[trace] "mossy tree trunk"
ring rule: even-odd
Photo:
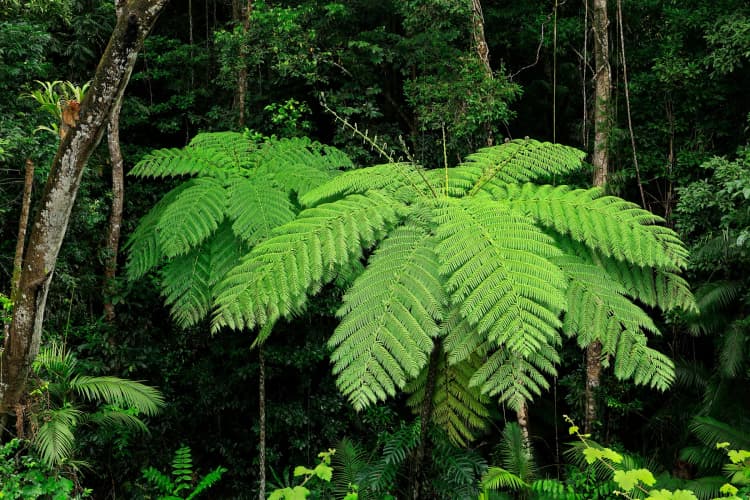
[[[608,180],[609,172],[609,137],[611,113],[611,70],[609,62],[609,49],[607,0],[594,0],[593,7],[593,21],[595,72],[594,140],[594,150],[592,158],[594,168],[593,185],[598,186],[604,186]],[[598,416],[597,399],[597,393],[600,385],[602,345],[598,340],[587,346],[586,356],[585,419],[584,426],[585,432],[590,433]]]
[[[9,414],[25,393],[28,372],[39,350],[47,293],[86,163],[100,140],[112,115],[112,111],[118,107],[131,74],[143,42],[168,0],[117,0],[115,4],[118,16],[115,28],[98,66],[92,83],[81,106],[79,120],[61,142],[52,164],[39,209],[30,232],[28,245],[24,255],[19,287],[11,324],[2,355],[0,371],[0,414]]]

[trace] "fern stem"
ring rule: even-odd
[[[424,460],[428,436],[429,425],[432,419],[432,414],[434,406],[434,398],[437,376],[437,371],[442,351],[440,342],[436,341],[431,354],[428,367],[428,373],[424,393],[424,397],[420,414],[420,439],[415,452],[412,464],[409,489],[411,497],[415,500],[421,499],[421,482],[422,468]]]
[[[356,126],[352,125],[349,121],[342,117],[329,107],[323,99],[321,103],[325,111],[329,112],[337,120],[368,144],[391,164],[398,165],[399,163],[383,148],[366,133],[361,132]],[[437,192],[429,182],[419,167],[412,161],[416,171],[424,183],[430,190],[434,198],[438,198]],[[409,183],[418,195],[422,192],[411,180],[408,175],[404,175],[408,183]]]

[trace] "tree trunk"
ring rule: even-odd
[[[439,363],[442,350],[439,342],[436,342],[429,360],[428,371],[424,396],[420,413],[420,439],[414,454],[409,481],[409,490],[412,499],[417,500],[422,498],[422,471],[424,459],[426,453],[429,425],[432,419],[433,404],[437,375],[437,370]]]
[[[266,415],[265,364],[265,359],[262,344],[259,348],[259,500],[265,500],[266,496]]]
[[[595,69],[594,143],[594,150],[592,158],[594,169],[593,182],[595,186],[604,186],[608,180],[609,138],[611,111],[611,70],[609,62],[609,49],[607,0],[594,0],[593,9],[593,22]],[[585,432],[590,433],[597,418],[597,392],[600,385],[602,345],[598,340],[587,346],[586,355],[585,420],[584,425]]]
[[[106,245],[106,259],[104,273],[104,295],[105,299],[104,308],[104,314],[106,322],[112,322],[115,317],[115,312],[112,298],[116,291],[115,279],[117,268],[117,261],[121,229],[124,198],[124,168],[119,139],[119,124],[120,102],[113,111],[108,127],[108,147],[110,154],[112,170],[112,202]]]
[[[483,13],[480,0],[472,0],[472,23],[473,27],[472,32],[473,40],[476,50],[478,56],[485,69],[488,78],[493,79],[493,74],[489,59],[489,48],[485,36]],[[491,124],[486,122],[485,126],[486,132],[486,144],[488,147],[494,145],[494,137]]]
[[[38,212],[32,227],[22,269],[18,293],[6,347],[2,354],[0,370],[0,414],[10,413],[24,393],[29,369],[39,350],[47,293],[86,163],[101,138],[112,113],[121,100],[144,40],[168,0],[130,0],[115,3],[119,14],[113,33],[97,68],[94,79],[81,106],[79,120],[61,142],[52,164]]]
[[[517,417],[517,421],[522,434],[524,451],[527,460],[530,462],[532,458],[530,434],[529,429],[529,423],[528,406],[526,402],[524,401],[516,413]]]
[[[247,90],[248,71],[246,61],[248,48],[246,39],[250,24],[250,20],[253,5],[252,0],[247,0],[245,7],[241,6],[241,0],[233,0],[233,13],[235,20],[242,22],[243,32],[244,37],[240,46],[239,62],[240,68],[237,78],[237,83],[235,99],[238,111],[238,128],[244,127],[245,121],[245,105]]]

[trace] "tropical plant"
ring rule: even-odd
[[[164,402],[161,393],[156,389],[135,381],[109,376],[91,376],[80,373],[76,357],[63,346],[55,343],[42,347],[33,365],[34,374],[38,377],[37,386],[31,393],[33,404],[30,414],[33,444],[44,464],[51,467],[58,467],[64,464],[77,465],[75,459],[75,433],[78,427],[84,424],[91,424],[103,427],[124,429],[130,432],[147,433],[148,429],[140,415],[152,416],[158,413]]]
[[[183,327],[194,324],[206,317],[212,308],[216,286],[253,246],[267,239],[274,228],[293,219],[299,210],[296,198],[334,176],[338,168],[351,168],[351,161],[339,150],[303,139],[278,140],[248,133],[223,132],[198,134],[186,148],[154,151],[138,163],[130,173],[135,176],[158,178],[192,176],[166,194],[141,221],[129,240],[128,274],[130,279],[137,279],[156,267],[161,267],[161,290],[176,322]]]
[[[223,467],[218,467],[208,473],[199,480],[195,480],[195,476],[190,447],[182,446],[175,451],[171,467],[171,475],[167,475],[152,467],[147,468],[142,471],[142,475],[149,485],[155,489],[154,496],[146,495],[146,498],[156,498],[160,500],[176,500],[183,499],[190,500],[197,497],[220,480],[227,469]]]
[[[562,330],[583,347],[597,340],[602,343],[605,364],[613,357],[614,375],[665,391],[674,379],[674,365],[668,357],[647,346],[646,332],[658,334],[657,326],[635,301],[662,309],[695,308],[686,282],[676,274],[686,266],[687,251],[672,230],[659,225],[661,218],[596,188],[589,190],[529,183],[580,170],[583,153],[570,147],[524,139],[480,150],[459,167],[429,170],[411,164],[393,163],[346,172],[298,197],[304,209],[292,220],[271,231],[269,238],[256,245],[216,286],[213,328],[250,329],[297,315],[309,297],[354,264],[367,257],[366,267],[347,292],[338,314],[341,320],[329,343],[340,389],[358,411],[395,394],[423,376],[426,383],[412,386],[416,395],[422,386],[437,404],[435,410],[456,442],[471,439],[486,412],[481,397],[495,397],[515,410],[548,387],[546,375],[555,375]],[[436,359],[444,358],[442,375],[450,383],[436,383],[439,363],[427,363],[436,349]]]

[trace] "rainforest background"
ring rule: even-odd
[[[295,465],[316,465],[319,452],[335,447],[334,469],[350,471],[350,481],[317,485],[323,499],[376,477],[384,483],[371,490],[401,498],[412,491],[415,462],[424,498],[476,498],[487,467],[498,464],[528,481],[554,478],[581,498],[607,498],[615,488],[567,453],[571,439],[563,414],[590,428],[594,438],[701,492],[717,496],[724,455],[713,446],[723,441],[750,450],[750,343],[748,309],[750,214],[750,7],[742,0],[702,1],[608,0],[605,32],[612,93],[604,104],[597,93],[596,22],[594,1],[385,0],[378,2],[171,0],[161,13],[139,54],[119,112],[119,141],[126,175],[152,150],[185,147],[200,132],[236,131],[258,144],[298,138],[336,147],[348,157],[345,169],[395,162],[412,161],[431,169],[455,166],[477,149],[527,137],[572,146],[590,154],[583,169],[552,176],[551,183],[590,188],[598,166],[589,164],[596,147],[607,151],[607,191],[661,216],[691,251],[684,275],[698,306],[663,312],[653,304],[642,304],[662,334],[649,337],[649,346],[675,360],[674,379],[665,391],[620,379],[605,366],[595,396],[597,411],[588,421],[586,350],[567,337],[558,350],[557,375],[548,377],[549,388],[529,400],[521,430],[514,426],[520,413],[506,404],[490,404],[489,425],[471,440],[458,444],[436,428],[425,434],[404,393],[356,411],[336,386],[328,341],[339,322],[336,314],[351,276],[326,286],[294,319],[279,321],[259,351],[256,331],[212,328],[210,315],[196,313],[194,322],[172,317],[161,293],[165,276],[156,270],[131,280],[125,270],[130,240],[142,217],[185,178],[125,176],[120,246],[111,247],[112,157],[106,136],[88,161],[50,287],[42,336],[43,357],[29,379],[25,427],[6,417],[3,444],[15,436],[27,439],[0,447],[0,472],[22,484],[51,484],[39,496],[56,491],[55,477],[71,481],[63,494],[103,498],[159,498],[159,470],[177,489],[225,467],[206,498],[257,498],[261,482],[270,490],[290,484]],[[93,76],[116,22],[115,2],[94,0],[0,0],[0,290],[9,298],[27,165],[34,164],[30,213],[33,221],[59,144],[68,104]],[[138,380],[161,390],[160,410],[115,397],[98,407],[91,398],[66,396],[78,374]],[[107,409],[103,422],[80,418],[65,460],[45,460],[33,434],[60,407],[95,415]],[[258,475],[261,401],[265,409],[265,479]],[[177,450],[183,474],[169,476]],[[4,299],[5,322],[10,322],[11,303]],[[530,430],[531,453],[526,446],[522,429]],[[266,393],[258,392],[261,363]],[[607,129],[604,142],[595,132]],[[187,497],[187,486],[174,494]]]

